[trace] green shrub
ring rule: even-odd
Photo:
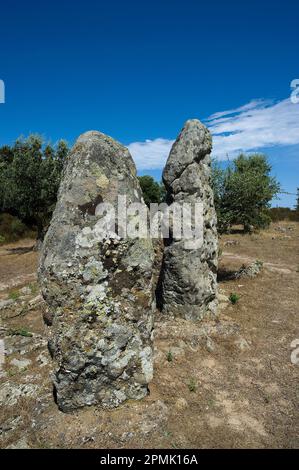
[[[168,362],[172,362],[173,360],[173,355],[171,351],[169,350],[167,354],[167,360]]]
[[[20,239],[26,237],[36,237],[36,232],[32,229],[31,229],[18,219],[17,217],[7,213],[2,213],[4,214],[0,214],[0,243],[6,243],[18,241]]]
[[[140,176],[138,178],[143,195],[144,200],[147,206],[150,206],[151,203],[159,203],[164,202],[165,198],[165,189],[163,183],[159,183],[152,177],[148,175]]]
[[[31,337],[34,335],[30,332],[29,332],[27,328],[23,327],[19,328],[18,328],[10,330],[10,335],[13,336],[18,336]]]
[[[14,236],[21,237],[22,237],[26,231],[27,229],[26,225],[16,218],[15,217],[13,221],[12,219],[11,227],[12,233],[16,235]]]
[[[18,299],[20,296],[20,292],[17,290],[13,290],[15,291],[11,291],[8,296],[9,296],[9,299],[14,300],[14,301]]]
[[[195,392],[197,387],[196,383],[194,379],[195,378],[191,378],[188,384],[189,391],[191,392]]]
[[[239,301],[240,297],[239,295],[235,293],[231,293],[229,298],[230,302],[234,305]]]

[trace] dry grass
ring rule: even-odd
[[[220,264],[220,288],[228,297],[232,291],[241,297],[235,306],[228,302],[222,311],[219,321],[195,324],[181,320],[166,320],[157,313],[155,332],[155,370],[154,379],[150,386],[150,395],[142,402],[128,402],[117,410],[109,411],[93,407],[70,414],[64,414],[58,411],[52,399],[48,366],[41,368],[36,363],[35,358],[38,352],[31,352],[32,364],[24,374],[19,373],[9,380],[22,383],[28,374],[34,375],[42,390],[37,399],[19,403],[12,407],[3,407],[1,421],[20,414],[23,424],[1,442],[1,446],[5,447],[25,434],[30,445],[35,447],[154,448],[225,448],[255,447],[262,448],[279,448],[298,447],[299,424],[298,419],[298,367],[290,362],[291,342],[298,337],[299,275],[299,223],[284,223],[294,228],[286,233],[275,230],[276,224],[268,230],[251,236],[238,234],[225,235],[221,239],[223,253]],[[262,272],[257,278],[234,280],[232,275],[244,262],[249,263],[257,259],[265,262]],[[19,326],[17,318],[11,321],[9,327],[22,326],[44,335],[45,328],[42,322],[40,310],[28,312]],[[24,254],[14,258],[14,266],[10,268],[9,275],[14,273],[22,274]],[[229,240],[237,240],[237,244],[224,245]]]

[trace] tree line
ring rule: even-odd
[[[61,177],[63,167],[68,151],[67,144],[62,140],[55,145],[45,144],[40,136],[32,135],[26,139],[20,138],[11,146],[4,146],[0,148],[0,212],[9,214],[17,217],[20,221],[29,226],[35,226],[38,233],[38,238],[42,238],[50,221],[56,202],[58,189]]]
[[[43,238],[49,224],[55,205],[60,181],[65,161],[69,150],[65,141],[61,140],[56,145],[45,143],[39,135],[32,135],[27,138],[20,138],[11,146],[4,146],[0,148],[0,214],[6,213],[16,217],[23,223],[31,227],[36,227],[38,234],[38,238]],[[243,225],[245,231],[267,227],[271,221],[269,209],[271,200],[281,191],[280,185],[276,178],[271,175],[271,167],[265,155],[259,154],[246,155],[242,154],[224,167],[215,161],[212,165],[212,175],[211,182],[214,190],[219,232],[229,231],[234,224]],[[139,176],[140,183],[143,193],[145,202],[148,206],[151,202],[162,203],[165,199],[165,189],[162,183],[158,183],[149,175]],[[299,212],[299,187],[296,209]]]

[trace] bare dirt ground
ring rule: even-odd
[[[92,407],[70,414],[64,414],[58,410],[53,400],[50,378],[51,364],[46,345],[47,327],[43,324],[41,311],[44,307],[35,280],[37,253],[29,250],[35,241],[29,240],[0,247],[0,338],[4,339],[6,352],[5,361],[0,372],[0,447],[25,448],[211,448],[295,448],[299,446],[298,381],[299,364],[291,363],[292,341],[299,338],[299,223],[280,223],[259,234],[245,235],[237,233],[221,237],[222,254],[219,269],[220,303],[220,318],[215,322],[192,323],[176,319],[165,320],[158,312],[155,327],[155,372],[149,396],[141,402],[128,402],[118,409],[110,411]],[[258,277],[235,279],[233,275],[243,263],[248,264],[256,260],[265,263]],[[232,292],[239,295],[239,301],[234,305],[227,299]]]

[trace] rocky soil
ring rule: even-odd
[[[93,406],[71,413],[61,413],[54,402],[50,377],[52,365],[47,349],[47,328],[41,319],[45,306],[40,296],[36,281],[37,254],[30,248],[35,244],[32,239],[0,247],[0,338],[4,340],[5,356],[0,372],[0,448],[163,448],[250,448],[299,447],[298,385],[299,365],[291,362],[292,342],[299,337],[298,315],[299,301],[299,223],[280,223],[259,234],[243,235],[237,232],[221,237],[222,253],[218,275],[220,289],[219,300],[221,312],[219,320],[194,323],[181,319],[161,320],[161,314],[156,311],[154,344],[155,352],[154,378],[150,385],[150,395],[141,401],[127,401],[116,410],[106,410]],[[242,266],[254,265],[255,261],[263,262],[261,270],[248,270],[253,275],[235,276]],[[233,305],[229,298],[231,294],[236,294],[239,300]]]

